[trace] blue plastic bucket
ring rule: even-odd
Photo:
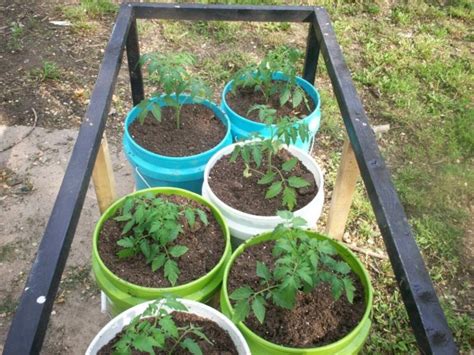
[[[249,137],[253,133],[258,132],[264,137],[270,137],[270,130],[262,123],[256,122],[242,116],[241,116],[230,108],[226,101],[226,95],[231,91],[233,82],[232,80],[226,84],[222,94],[222,102],[221,107],[230,119],[231,125],[232,136],[235,141]],[[310,139],[304,143],[299,138],[295,145],[296,147],[308,152],[312,146],[312,143],[315,135],[319,129],[321,116],[320,107],[320,96],[318,92],[312,84],[300,77],[296,77],[296,82],[305,92],[314,103],[315,109],[307,116],[302,120],[307,123],[310,131]],[[273,73],[273,80],[286,80],[285,76],[280,72]]]
[[[138,190],[150,187],[174,187],[186,189],[200,194],[202,187],[205,167],[210,158],[220,149],[232,143],[232,139],[229,120],[226,114],[215,104],[207,100],[198,102],[211,109],[219,120],[224,124],[227,129],[224,137],[219,144],[207,151],[195,155],[183,157],[172,157],[160,155],[152,152],[142,147],[135,142],[131,136],[128,129],[129,125],[139,116],[140,110],[135,106],[128,114],[125,120],[125,131],[123,139],[123,146],[126,157],[132,166],[136,184],[136,189]],[[194,103],[190,97],[186,95],[180,95],[180,102],[186,104],[190,104]],[[162,107],[167,106],[161,98],[156,97],[150,100],[157,103]]]

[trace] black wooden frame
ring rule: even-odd
[[[320,53],[324,59],[350,140],[388,253],[421,353],[452,354],[457,352],[456,346],[403,209],[377,145],[376,140],[346,65],[327,12],[323,7],[283,6],[242,6],[187,4],[132,3],[121,5],[104,57],[94,89],[59,192],[48,223],[10,328],[4,348],[4,354],[23,354],[40,353],[53,304],[81,211],[104,129],[125,46],[128,59],[133,103],[137,104],[144,96],[143,82],[140,68],[137,64],[140,55],[136,19],[150,19],[242,21],[289,22],[307,22],[309,28],[303,77],[313,83]]]

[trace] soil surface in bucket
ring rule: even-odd
[[[210,171],[208,179],[209,185],[216,196],[226,204],[240,211],[255,215],[264,216],[274,216],[278,210],[286,210],[287,208],[282,205],[282,194],[270,199],[265,198],[266,193],[270,185],[266,185],[258,184],[258,180],[262,177],[261,173],[251,172],[251,176],[247,177],[243,175],[245,168],[245,164],[240,155],[235,162],[229,162],[230,155],[226,155],[219,159]],[[291,176],[297,176],[303,178],[309,182],[310,186],[302,188],[296,189],[296,195],[297,203],[294,210],[298,210],[304,207],[316,196],[318,189],[312,173],[299,161],[293,170],[289,173],[281,170],[282,164],[293,157],[287,150],[281,150],[277,156],[274,156],[272,164],[280,168],[283,175],[287,178]],[[265,173],[265,169],[262,165],[258,170]],[[250,168],[257,168],[253,164]]]
[[[143,125],[137,120],[133,121],[128,128],[131,136],[137,144],[150,151],[164,156],[181,157],[195,155],[210,150],[220,143],[226,134],[227,129],[221,121],[217,118],[212,110],[203,105],[195,104],[184,104],[181,110],[180,119],[180,129],[177,128],[176,116],[174,108],[168,107],[163,107],[161,114],[161,122],[155,119],[150,112],[145,119]]]
[[[363,286],[356,275],[352,274],[352,280],[355,287],[353,304],[350,304],[344,294],[335,302],[331,290],[331,286],[327,283],[322,283],[308,294],[298,292],[295,309],[289,310],[275,306],[269,300],[267,304],[265,318],[262,325],[251,312],[244,323],[254,332],[263,338],[273,343],[288,347],[301,348],[319,347],[339,340],[355,328],[362,318],[365,311],[364,294]],[[275,265],[275,259],[272,255],[272,250],[274,246],[274,241],[267,241],[262,243],[248,247],[235,261],[230,272],[227,286],[229,295],[238,288],[247,285],[256,290],[261,290],[261,280],[256,274],[256,262],[260,261],[265,263],[272,272]]]
[[[312,99],[304,92],[305,99],[298,106],[294,108],[291,102],[291,99],[282,106],[280,104],[280,97],[278,93],[271,95],[267,101],[267,100],[261,90],[257,90],[253,87],[239,87],[234,91],[230,91],[226,96],[226,101],[229,107],[235,112],[241,116],[256,122],[261,122],[258,116],[258,110],[249,111],[253,106],[266,104],[276,110],[277,117],[289,116],[303,118],[309,115],[315,109],[315,105]],[[281,86],[281,81],[275,80],[273,82],[275,86]]]
[[[171,195],[157,195],[159,197],[180,205],[184,205],[205,211],[209,224],[205,226],[197,217],[192,231],[185,222],[184,216],[180,216],[182,220],[183,231],[171,245],[184,245],[189,249],[184,255],[173,259],[177,262],[180,272],[179,277],[175,286],[185,284],[202,277],[214,268],[221,258],[225,249],[225,239],[220,226],[212,214],[210,208],[186,197]],[[146,264],[145,258],[141,252],[134,256],[124,259],[119,258],[117,254],[122,248],[116,242],[123,238],[122,231],[126,222],[118,222],[111,218],[103,224],[98,241],[98,249],[100,257],[109,270],[122,279],[137,285],[156,288],[171,287],[170,283],[164,275],[163,266],[153,273],[150,264]]]
[[[194,340],[199,346],[203,354],[218,355],[238,355],[237,350],[229,334],[225,330],[221,328],[214,322],[190,313],[176,312],[172,312],[173,319],[177,327],[184,327],[191,324],[196,327],[200,327],[202,331],[213,344],[206,341],[193,334],[185,336]],[[105,355],[112,354],[115,343],[126,333],[122,331],[115,336],[111,341],[99,350],[98,355]],[[166,355],[172,350],[176,343],[175,340],[167,339],[165,343],[165,349],[154,348],[155,354]],[[173,354],[192,354],[179,345],[177,345]],[[131,354],[149,354],[146,352],[142,352],[134,350]],[[144,321],[150,320],[150,324],[156,318],[148,318]],[[182,335],[183,331],[180,331],[180,336]]]

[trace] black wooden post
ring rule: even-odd
[[[127,40],[126,47],[128,64],[130,79],[132,95],[132,100],[134,106],[141,102],[144,98],[144,90],[142,74],[141,67],[139,64],[140,56],[138,36],[137,27],[137,23],[135,18],[133,18],[128,35]]]
[[[318,41],[316,37],[315,30],[313,23],[310,23],[308,27],[308,31],[306,49],[305,60],[304,65],[303,78],[314,85],[317,68],[320,50],[320,46]]]

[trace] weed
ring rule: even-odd
[[[17,22],[12,22],[10,25],[10,37],[7,43],[7,45],[8,49],[12,51],[19,50],[22,48],[22,38],[24,35],[24,31],[25,33],[24,27],[21,23]]]
[[[271,254],[276,258],[275,267],[272,272],[265,263],[257,261],[256,274],[260,279],[260,288],[256,290],[246,284],[234,291],[228,297],[236,302],[234,308],[233,321],[237,323],[245,320],[249,314],[251,308],[253,313],[260,323],[264,322],[267,302],[271,302],[276,306],[288,309],[293,309],[296,303],[296,295],[299,290],[308,293],[324,282],[331,284],[333,300],[338,300],[344,293],[350,303],[352,303],[355,289],[351,280],[348,276],[351,270],[347,263],[341,261],[337,261],[332,257],[338,253],[327,240],[319,240],[310,238],[302,228],[307,222],[299,217],[295,217],[289,211],[281,211],[277,214],[286,221],[278,226],[271,232],[276,241]]]
[[[59,68],[56,63],[48,61],[43,61],[42,66],[37,68],[32,69],[30,73],[33,78],[39,81],[56,80],[60,78],[61,74],[61,72]]]

